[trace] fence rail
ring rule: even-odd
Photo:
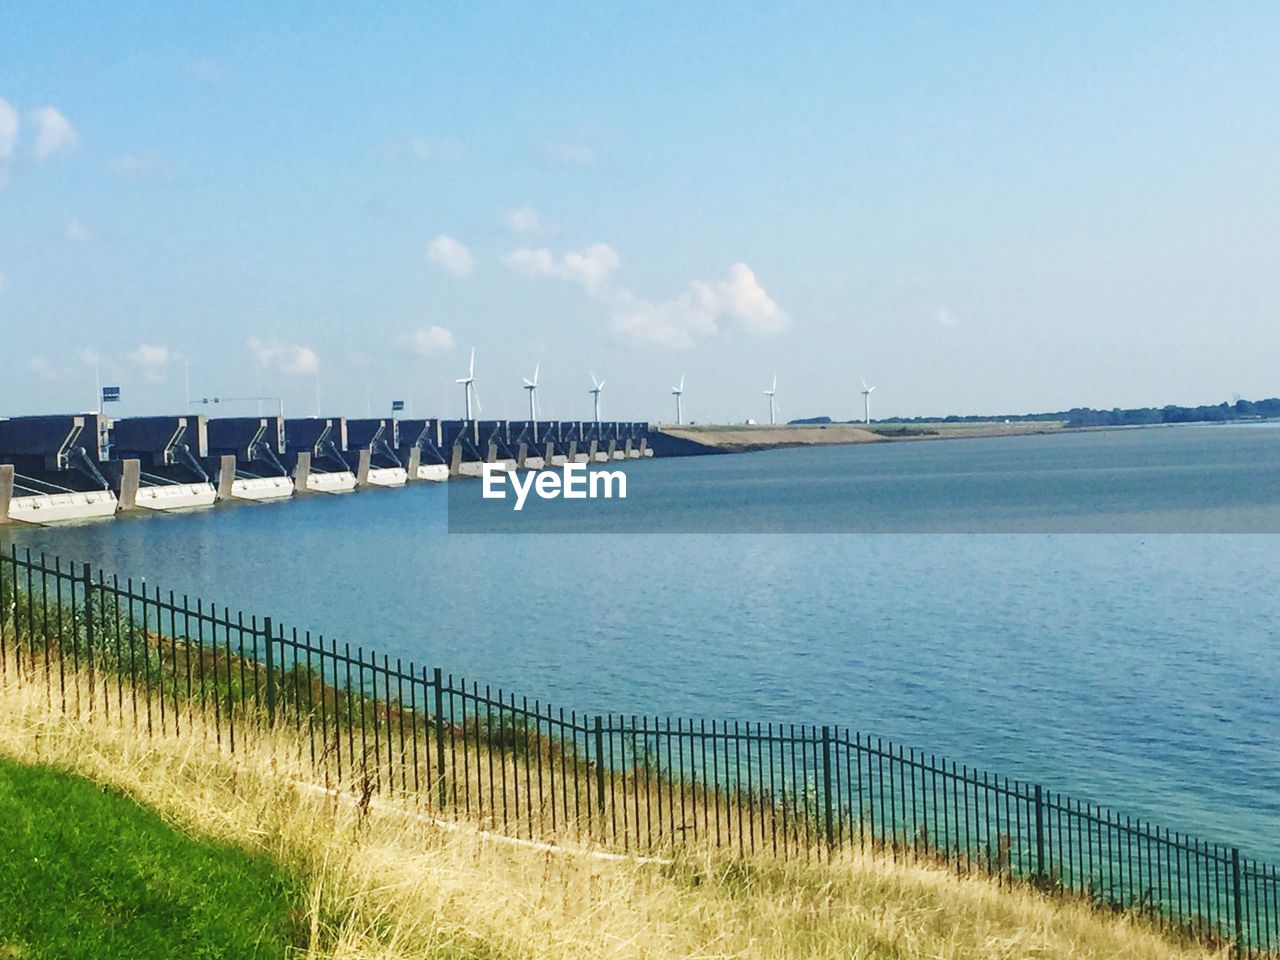
[[[1232,943],[1239,957],[1280,957],[1280,869],[1214,844],[1042,788],[965,766],[841,727],[577,713],[370,651],[156,587],[10,548],[0,555],[0,669],[43,684],[65,712],[92,717],[96,712],[154,731],[181,733],[198,717],[220,747],[232,751],[265,728],[291,727],[317,777],[368,792],[402,793],[441,816],[466,817],[508,834],[533,838],[569,835],[624,851],[661,852],[686,842],[707,842],[745,854],[764,851],[782,857],[826,857],[848,848],[877,849],[896,858],[919,858],[1092,901],[1102,907],[1140,912],[1163,924],[1209,942]]]

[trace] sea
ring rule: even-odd
[[[656,458],[619,464],[629,484],[626,501],[539,501],[525,513],[481,499],[479,480],[252,504],[62,528],[0,528],[0,542],[71,560],[338,639],[557,706],[593,713],[836,724],[1020,780],[1280,863],[1280,429],[1271,424],[1186,427],[774,450],[730,456]]]

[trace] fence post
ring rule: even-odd
[[[823,760],[823,781],[826,841],[829,853],[834,847],[834,821],[832,805],[832,778],[831,755],[831,740],[829,727],[823,725],[822,732]]]
[[[1234,955],[1238,958],[1245,957],[1244,928],[1242,914],[1242,894],[1240,856],[1238,848],[1233,847],[1231,852],[1232,884],[1232,897],[1234,921],[1235,943]]]
[[[1047,878],[1045,860],[1044,811],[1041,786],[1037,783],[1034,787],[1035,818],[1036,868],[1035,877],[1036,883],[1042,886],[1047,885]]]
[[[447,795],[445,775],[444,727],[442,669],[436,666],[433,672],[434,699],[435,703],[436,750],[437,779],[440,809],[444,808],[447,801]]]
[[[597,806],[602,818],[602,829],[603,827],[603,816],[605,812],[604,792],[605,788],[605,775],[603,759],[603,721],[601,715],[596,715],[594,726],[596,761]]]
[[[90,566],[87,562],[82,564],[82,571],[84,602],[84,615],[86,639],[86,658],[88,662],[89,697],[89,714],[92,718],[96,697],[96,686],[93,667],[93,642],[94,638],[92,588],[92,576]]]
[[[273,636],[273,626],[271,617],[265,617],[263,630],[266,638],[266,670],[267,674],[265,695],[268,718],[268,726],[273,728],[275,720],[275,692]]]

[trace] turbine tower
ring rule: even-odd
[[[683,373],[678,387],[672,387],[672,393],[675,398],[676,408],[676,424],[681,425],[683,421],[682,418],[682,398],[684,391],[685,377]]]
[[[474,385],[474,370],[475,350],[473,346],[471,353],[467,377],[457,378],[455,382],[464,386],[464,405],[465,415],[464,419],[469,421],[473,419],[473,402],[477,412],[481,407]]]
[[[540,361],[536,364],[534,373],[532,379],[524,378],[524,389],[528,392],[529,404],[529,416],[531,422],[536,422],[537,418],[537,410],[538,406],[536,398],[536,394],[539,386],[538,379],[540,368]]]
[[[769,422],[771,426],[775,425],[775,398],[777,387],[777,376],[775,372],[772,387],[763,393],[769,398]]]
[[[594,422],[600,423],[600,395],[603,389],[605,381],[601,380],[597,382],[593,372],[590,375],[593,383],[593,387],[589,392],[593,395],[594,415]]]
[[[864,424],[870,424],[869,407],[869,402],[870,394],[877,388],[874,386],[869,386],[863,378],[861,381],[863,388],[861,392],[864,400]]]

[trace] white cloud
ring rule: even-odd
[[[434,238],[428,246],[427,260],[456,276],[465,277],[473,273],[475,264],[473,256],[466,245],[447,235],[441,234]]]
[[[88,348],[84,348],[78,351],[78,356],[81,361],[87,365],[91,366],[98,365],[101,361],[101,355],[95,350]]]
[[[6,160],[12,155],[17,142],[18,133],[20,128],[20,118],[18,113],[6,99],[0,98],[0,161]]]
[[[64,234],[67,240],[74,243],[83,244],[92,242],[95,238],[93,233],[83,224],[76,217],[68,222],[65,228]]]
[[[54,107],[43,107],[32,111],[29,116],[36,127],[35,155],[38,160],[42,160],[61,152],[73,150],[78,144],[78,135],[66,117]]]
[[[196,79],[212,84],[220,84],[226,82],[227,74],[225,67],[219,62],[210,58],[202,58],[193,62],[189,66],[189,72]]]
[[[673,348],[687,348],[720,332],[724,325],[751,337],[775,336],[790,327],[790,316],[772,299],[746,263],[732,263],[721,280],[692,280],[684,292],[673,298],[656,301],[639,296],[628,289],[612,285],[611,279],[620,262],[617,252],[606,244],[595,244],[578,253],[571,251],[558,258],[546,248],[519,248],[503,258],[511,270],[532,277],[551,277],[575,283],[608,308],[613,331],[624,341]]]
[[[308,346],[284,343],[279,340],[250,337],[246,343],[259,364],[265,367],[273,368],[282,373],[292,375],[315,373],[319,370],[320,361],[315,351]]]
[[[166,177],[171,173],[170,169],[157,154],[146,152],[122,154],[113,159],[110,164],[113,172],[122,178],[138,180],[157,179]]]
[[[16,146],[20,125],[20,118],[18,113],[7,100],[0,98],[0,190],[8,184],[11,159]]]
[[[531,234],[539,232],[543,226],[536,210],[528,206],[508,210],[505,218],[508,226],[513,232],[520,234]]]
[[[717,316],[689,292],[672,300],[656,302],[637,297],[628,291],[619,291],[611,304],[611,327],[620,338],[629,342],[678,349],[688,348],[717,332]]]
[[[950,328],[958,326],[960,321],[958,317],[949,307],[944,304],[938,304],[935,316],[936,321],[939,325]]]
[[[620,263],[617,252],[607,244],[596,243],[579,252],[568,251],[559,260],[546,248],[520,248],[505,256],[504,263],[514,271],[529,276],[546,276],[573,282],[581,286],[590,293],[597,294],[603,292],[610,276]]]
[[[424,356],[432,356],[452,350],[456,344],[455,338],[451,331],[438,325],[431,325],[411,332],[405,339],[409,346],[417,353]]]
[[[771,298],[745,263],[739,262],[731,265],[723,279],[712,283],[693,281],[690,286],[694,296],[703,308],[715,316],[723,316],[735,322],[742,332],[755,336],[770,336],[784,331],[790,324],[790,318]]]
[[[543,149],[543,155],[546,160],[555,165],[570,167],[587,167],[594,166],[596,159],[594,150],[590,147],[580,144],[566,142],[547,144]]]
[[[164,380],[168,367],[176,360],[176,356],[165,346],[144,343],[140,343],[136,348],[125,355],[127,359],[141,368],[143,375],[149,379],[158,382]]]
[[[3,271],[0,271],[0,293],[4,293],[8,286],[8,281],[6,276]]]

